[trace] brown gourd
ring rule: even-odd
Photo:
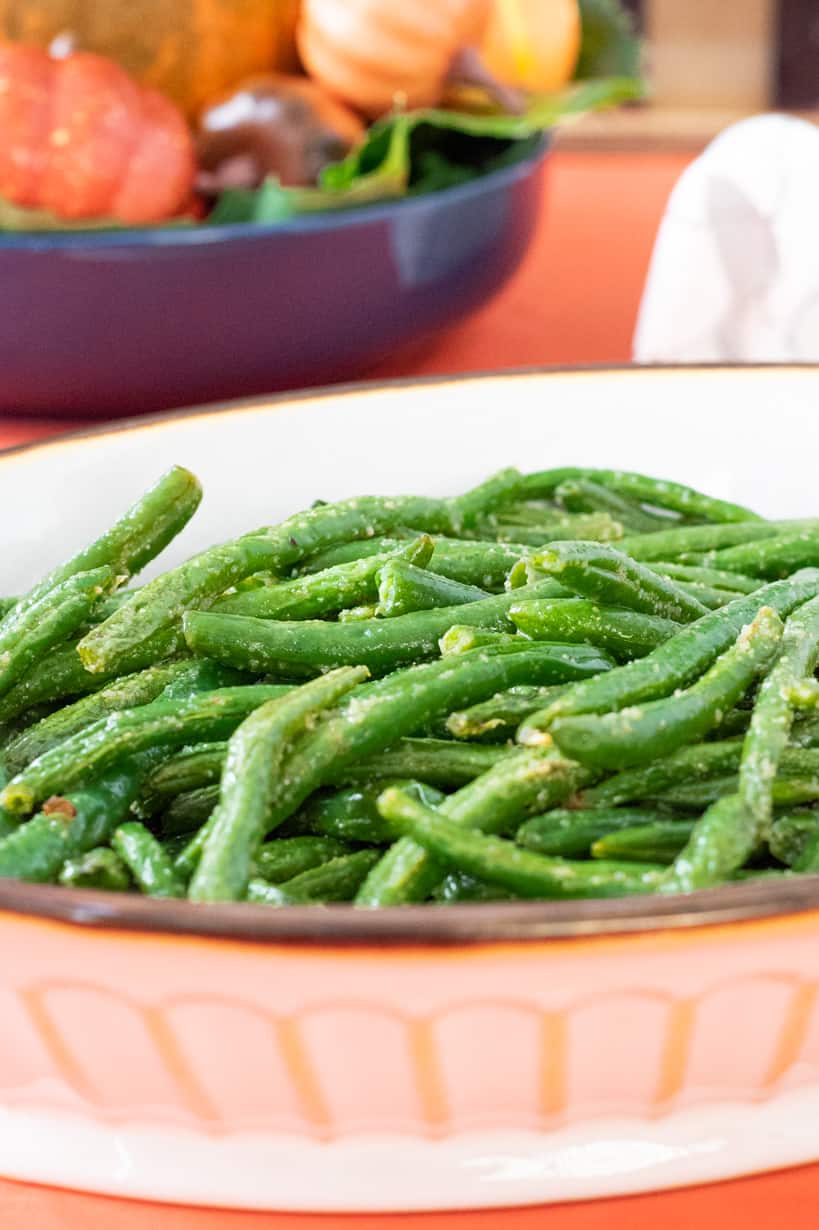
[[[45,47],[63,33],[73,37],[79,49],[108,56],[125,68],[140,83],[152,87],[176,102],[189,117],[198,113],[203,106],[247,76],[261,71],[293,69],[296,63],[294,35],[300,0],[0,0],[0,37]]]

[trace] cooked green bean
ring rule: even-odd
[[[138,788],[142,767],[132,763],[112,771],[86,787],[55,798],[45,804],[41,811],[0,841],[0,877],[11,877],[38,882],[54,881],[66,859],[74,858],[107,841],[116,826],[125,816]]]
[[[9,781],[0,795],[0,806],[16,814],[27,814],[38,803],[52,794],[63,792],[144,750],[179,747],[197,739],[208,740],[227,736],[256,707],[281,693],[270,685],[254,685],[219,690],[179,701],[158,700],[136,709],[113,714],[92,724],[42,755]]]
[[[528,556],[532,549],[525,544],[453,539],[435,536],[433,556],[426,565],[428,570],[465,584],[472,584],[491,591],[502,590],[508,573],[521,557]],[[308,560],[304,566],[304,572],[308,575],[318,570],[396,550],[406,544],[398,539],[377,538],[338,545]]]
[[[68,643],[53,650],[25,674],[5,696],[0,697],[0,723],[13,720],[35,708],[92,693],[124,674],[136,672],[167,661],[176,660],[181,656],[190,660],[180,631],[159,635],[141,645],[122,666],[121,670],[94,675],[85,670],[76,651],[76,643]]]
[[[681,748],[647,765],[622,771],[596,785],[584,789],[573,801],[574,807],[591,808],[609,808],[660,797],[664,792],[680,783],[689,783],[733,773],[738,769],[742,752],[742,742],[738,738],[715,743],[697,744]]]
[[[313,904],[351,901],[368,873],[380,856],[377,850],[360,850],[330,860],[322,865],[302,873],[278,885],[272,885],[257,877],[249,882],[246,900],[260,904],[281,905]]]
[[[794,868],[798,868],[812,839],[819,833],[819,812],[812,810],[801,812],[786,813],[776,817],[771,827],[768,844],[771,853],[778,861]]]
[[[397,543],[394,549],[293,579],[248,590],[242,590],[217,600],[211,609],[228,614],[248,615],[260,618],[299,620],[317,618],[337,613],[348,608],[375,602],[378,597],[378,574],[389,561],[397,558],[422,567],[429,561],[434,549],[432,539],[425,534],[408,543]]]
[[[556,857],[587,857],[594,843],[621,830],[631,830],[638,826],[649,826],[659,821],[657,810],[649,811],[636,808],[613,808],[603,807],[589,810],[554,809],[526,820],[517,831],[515,839],[519,845],[545,855]]]
[[[433,901],[442,905],[494,902],[516,900],[516,895],[503,888],[490,884],[461,872],[452,872],[447,874],[430,896]]]
[[[471,603],[491,597],[486,590],[449,579],[409,563],[403,560],[393,559],[382,565],[378,575],[378,601],[375,614],[384,618],[391,618],[411,612]]]
[[[322,711],[332,706],[369,675],[365,667],[338,670],[263,704],[248,715],[230,738],[222,776],[219,803],[209,822],[209,830],[188,895],[196,901],[242,900],[247,891],[253,856],[268,828],[268,819],[275,793],[276,778],[283,772],[283,762],[291,741],[316,721]]]
[[[679,582],[697,584],[721,590],[735,591],[739,593],[751,593],[760,587],[759,579],[716,568],[665,562],[659,562],[649,565],[652,570]]]
[[[564,690],[565,684],[552,687],[535,687],[523,685],[498,694],[486,701],[449,715],[446,721],[447,730],[454,738],[467,740],[489,737],[494,741],[500,741],[510,738],[523,720],[544,707],[553,700]]]
[[[544,809],[562,801],[593,778],[592,773],[551,753],[518,751],[500,762],[485,774],[446,799],[441,805],[441,813],[460,826],[481,832],[496,834],[513,830],[528,813]],[[368,907],[403,904],[423,900],[440,880],[442,872],[424,848],[406,836],[393,845],[371,872],[356,898],[356,904]]]
[[[689,623],[705,614],[706,607],[681,586],[610,546],[585,542],[553,543],[531,557],[527,564],[534,574],[541,573],[573,592],[606,605],[622,607],[682,623]]]
[[[528,597],[552,596],[552,582],[545,581],[524,590],[492,596],[476,602],[415,612],[388,619],[363,620],[344,624],[310,620],[296,621],[271,621],[199,611],[189,611],[182,622],[186,640],[192,651],[252,672],[275,671],[294,664],[316,669],[363,664],[381,674],[437,656],[439,639],[454,623],[505,631],[514,628],[507,617],[510,606]]]
[[[184,612],[209,601],[252,573],[267,571],[280,575],[304,558],[338,541],[388,532],[397,525],[414,527],[422,531],[458,532],[496,497],[484,486],[455,500],[437,500],[418,497],[363,497],[322,505],[292,516],[280,524],[209,549],[145,585],[132,599],[105,621],[92,629],[79,644],[79,653],[86,668],[95,673],[116,667],[123,655],[154,634],[175,625]]]
[[[685,783],[670,787],[652,797],[652,801],[662,806],[701,814],[706,809],[719,800],[737,792],[738,774],[727,774],[697,782]],[[774,783],[773,793],[775,805],[793,807],[814,802],[819,796],[819,778],[789,778],[785,781]],[[780,791],[780,785],[786,788]]]
[[[670,864],[677,858],[690,838],[694,827],[694,821],[689,819],[672,819],[666,818],[613,831],[598,838],[591,847],[592,856],[596,859],[602,859]]]
[[[577,513],[606,511],[625,528],[633,533],[647,533],[669,528],[669,518],[646,511],[639,503],[623,496],[614,489],[588,479],[579,478],[565,481],[555,488],[554,495],[555,500],[570,512]]]
[[[406,732],[422,728],[443,712],[476,702],[519,683],[548,683],[555,679],[555,659],[549,651],[533,643],[513,653],[488,648],[410,668],[356,689],[342,704],[337,712],[297,745],[289,759],[288,774],[278,782],[278,796],[271,814],[271,829],[289,817],[315,789],[331,780],[349,780],[351,765],[382,750]],[[495,752],[495,748],[467,748],[460,744],[458,753]]]
[[[498,541],[525,544],[533,548],[538,548],[549,542],[576,540],[594,541],[603,543],[623,539],[623,525],[605,512],[598,513],[545,517],[541,523],[526,524],[514,520],[506,522],[494,518],[491,525],[485,522],[478,524],[477,531],[480,536],[488,536],[490,532]]]
[[[405,737],[375,754],[330,772],[328,780],[340,783],[357,783],[394,778],[414,779],[444,790],[458,788],[473,780],[510,754],[510,749],[504,747],[466,745],[433,738]]]
[[[531,639],[578,643],[590,643],[610,653],[617,661],[626,661],[643,656],[667,640],[680,630],[680,624],[672,620],[631,610],[607,606],[585,599],[550,599],[525,602],[511,606],[509,617],[519,630]]]
[[[8,616],[14,619],[57,586],[76,574],[107,567],[124,582],[158,555],[171,540],[182,530],[197,509],[202,497],[201,485],[189,471],[177,466],[167,471],[111,528],[66,562],[53,570],[20,598]],[[7,623],[5,616],[0,636],[6,631]]]
[[[253,874],[272,884],[282,883],[331,860],[351,852],[350,843],[333,837],[306,835],[279,839],[262,844],[256,851],[253,860]]]
[[[569,481],[588,480],[613,490],[622,496],[654,508],[667,509],[685,516],[721,523],[742,522],[759,519],[757,514],[744,507],[708,496],[692,488],[667,480],[662,480],[631,472],[616,470],[569,467],[544,471],[524,476],[518,488],[524,498],[551,498],[559,486]]]
[[[227,750],[227,741],[201,743],[176,753],[157,766],[144,782],[136,807],[138,814],[143,817],[152,815],[163,806],[166,801],[187,792],[219,782]]]
[[[101,846],[93,849],[77,857],[66,860],[57,881],[65,887],[94,889],[99,890],[124,892],[130,889],[132,881],[128,868],[120,857],[110,848]]]
[[[789,691],[807,676],[812,676],[819,660],[819,598],[814,598],[796,610],[787,620],[778,659],[761,686],[756,700],[749,730],[745,738],[739,770],[738,792],[735,799],[722,799],[711,806],[696,825],[689,841],[676,860],[668,881],[668,891],[683,891],[697,887],[707,887],[727,878],[742,866],[757,843],[767,838],[773,812],[773,788],[780,761],[787,746],[794,715]]]
[[[654,891],[659,881],[663,868],[648,865],[599,861],[579,862],[550,858],[524,849],[505,839],[466,830],[437,811],[426,807],[400,789],[393,787],[383,792],[379,799],[379,808],[385,818],[408,837],[424,847],[432,857],[447,866],[507,889],[522,897],[569,899],[616,896]]]
[[[180,898],[185,896],[184,885],[176,873],[171,859],[162,846],[144,825],[134,820],[116,827],[111,839],[111,845],[128,869],[140,890],[148,896]]]
[[[718,723],[722,714],[734,706],[755,679],[768,668],[781,643],[783,625],[779,616],[770,608],[764,607],[740,633],[736,641],[697,682],[666,697],[604,715],[590,714],[560,718],[551,725],[552,737],[564,754],[583,763],[613,770],[646,762],[669,753],[681,745],[698,741]]]
[[[690,684],[711,666],[717,657],[728,649],[745,625],[751,621],[763,607],[769,606],[783,618],[803,602],[819,594],[819,570],[806,569],[787,580],[766,585],[752,595],[739,597],[719,611],[711,612],[681,629],[675,636],[641,659],[618,667],[603,676],[576,684],[541,713],[533,716],[519,734],[522,741],[541,742],[544,733],[557,718],[590,713],[602,714],[671,695],[674,691]]]
[[[797,522],[746,521],[730,524],[717,524],[684,526],[654,533],[627,537],[619,544],[620,548],[633,558],[643,562],[669,560],[690,563],[698,563],[693,557],[746,543],[761,541],[809,525],[817,525],[816,521]]]
[[[9,615],[0,636],[0,696],[9,692],[13,685],[54,648],[76,633],[102,595],[109,591],[116,579],[110,568],[102,567],[91,571],[75,573],[49,590],[39,598]]]
[[[209,819],[219,800],[219,781],[213,784],[191,789],[180,793],[171,800],[161,818],[161,828],[163,840],[176,835],[190,834]],[[136,814],[143,814],[143,809],[135,805]],[[201,840],[197,845],[197,852],[201,845]]]
[[[188,660],[147,668],[140,672],[115,679],[95,692],[50,714],[25,730],[6,744],[3,754],[3,759],[9,774],[17,773],[34,759],[93,722],[112,713],[141,706],[157,699],[171,682],[177,679],[189,680],[194,665]]]
[[[741,545],[708,553],[707,562],[722,570],[741,572],[770,579],[786,577],[801,568],[819,565],[819,527],[797,530],[791,533],[783,533],[762,542]]]
[[[394,834],[378,812],[377,798],[385,787],[384,779],[358,787],[352,787],[331,793],[320,792],[312,797],[296,815],[287,822],[288,832],[295,828],[306,834],[313,834],[348,842],[383,844],[392,841]],[[423,802],[435,806],[446,798],[440,791],[421,782],[409,781],[402,784]],[[288,839],[283,838],[269,843],[271,849],[285,845]],[[274,879],[260,864],[260,873],[266,880]]]
[[[571,467],[524,475],[510,468],[455,498],[370,496],[325,503],[201,552],[142,585],[113,594],[186,523],[202,494],[193,476],[174,469],[112,528],[20,597],[0,602],[0,876],[209,902],[250,900],[280,906],[352,901],[360,907],[574,898],[685,890],[763,876],[776,879],[819,867],[819,568],[819,519],[774,522],[691,488],[629,472]]]
[[[516,633],[507,633],[485,628],[476,628],[469,625],[456,624],[449,628],[439,640],[439,649],[442,656],[462,653],[486,646],[514,646],[520,644],[522,638],[518,637]]]

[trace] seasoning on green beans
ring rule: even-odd
[[[122,588],[186,526],[202,495],[196,477],[176,466],[113,525],[19,596],[0,601],[0,876],[62,886],[196,901],[204,911],[230,903],[367,908],[618,897],[765,879],[771,892],[787,877],[819,868],[819,566],[819,520],[770,521],[735,503],[675,482],[626,471],[565,467],[525,474],[505,468],[459,495],[358,496],[313,506],[195,554],[135,588]]]

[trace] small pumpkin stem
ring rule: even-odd
[[[446,78],[446,83],[454,86],[461,85],[479,87],[504,110],[512,114],[523,114],[526,108],[525,95],[519,90],[508,86],[498,80],[485,65],[478,50],[473,47],[465,47],[456,52],[451,61]]]

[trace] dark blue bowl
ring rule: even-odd
[[[278,224],[0,237],[0,409],[37,414],[104,415],[141,413],[354,376],[402,346],[422,340],[467,315],[496,291],[517,267],[534,230],[546,141],[534,156],[467,184],[426,196],[334,214],[316,215]]]

